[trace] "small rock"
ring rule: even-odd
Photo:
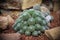
[[[0,38],[1,37],[3,40],[19,40],[20,38],[20,34],[19,33],[15,33],[7,34],[9,33],[5,34],[1,34]]]

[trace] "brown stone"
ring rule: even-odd
[[[0,28],[5,29],[7,28],[8,22],[8,18],[1,16],[0,17]]]
[[[48,30],[46,30],[45,33],[48,38],[52,40],[60,40],[60,27],[58,27]]]
[[[9,33],[11,34],[5,33],[7,34],[1,34],[0,37],[4,40],[19,40],[20,38],[20,34],[18,33]]]
[[[16,9],[17,10],[29,8],[35,5],[36,4],[41,4],[41,1],[43,0],[6,0],[7,2],[3,4],[2,2],[1,6],[2,4],[1,8],[3,5],[4,9]]]
[[[37,4],[41,4],[42,0],[23,0],[22,9],[23,9],[29,8]]]

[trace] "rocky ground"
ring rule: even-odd
[[[48,37],[44,34],[41,35],[37,37],[30,36],[20,35],[20,34],[15,32],[11,26],[10,26],[6,29],[1,31],[3,32],[0,34],[0,40],[49,40],[49,38],[46,38]],[[57,12],[51,12],[51,15],[53,15],[54,19],[51,23],[50,28],[54,28],[55,27],[60,26],[59,23],[60,25],[60,20],[59,22],[60,18],[60,13],[59,15],[60,12],[59,11]]]

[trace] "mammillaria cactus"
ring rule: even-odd
[[[40,11],[39,11],[32,9],[28,9],[30,10],[26,10],[21,13],[23,14],[20,14],[20,15],[16,21],[13,27],[15,31],[21,34],[26,34],[24,35],[30,36],[28,35],[36,36],[40,35],[42,32],[43,31],[44,33],[44,29],[45,31],[48,26],[48,22],[46,21],[46,17],[42,15],[44,14]]]

